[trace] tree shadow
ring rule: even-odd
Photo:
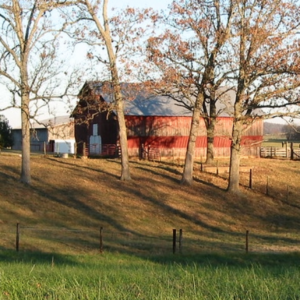
[[[273,269],[278,271],[278,267],[294,267],[300,265],[300,254],[296,252],[290,253],[253,253],[213,252],[211,253],[204,252],[191,255],[169,255],[153,256],[149,257],[150,260],[164,265],[169,264],[194,265],[198,265],[202,267],[218,268],[223,266],[224,267],[235,268],[237,269],[252,268],[256,266],[261,267],[259,266],[265,267],[269,269]]]
[[[82,166],[80,166],[72,164],[66,160],[63,161],[63,160],[51,158],[46,158],[51,161],[55,161],[57,163],[69,168],[70,170],[74,170],[79,168],[93,171],[104,174],[110,177],[115,179],[119,179],[119,176],[115,175],[110,172],[94,168],[87,166],[80,165]],[[115,163],[119,164],[121,163],[111,159],[108,161],[112,162],[116,162]],[[103,158],[99,158],[97,159],[105,160],[107,160]]]
[[[42,176],[35,175],[34,180],[40,184],[36,186],[28,187],[19,186],[22,191],[33,191],[35,196],[40,199],[46,199],[53,203],[58,210],[62,206],[75,210],[82,213],[82,220],[77,221],[83,225],[85,216],[91,218],[89,226],[95,226],[96,229],[102,226],[111,228],[120,233],[128,233],[132,236],[128,239],[128,243],[119,244],[114,242],[107,246],[107,251],[126,253],[132,255],[148,255],[155,251],[159,253],[168,252],[172,251],[171,231],[169,245],[161,250],[157,247],[153,247],[133,242],[132,241],[150,237],[140,232],[139,228],[131,229],[122,221],[118,221],[115,217],[117,210],[113,203],[111,205],[102,203],[100,208],[95,208],[93,201],[95,197],[88,189],[76,184],[76,180],[81,180],[84,176],[85,170],[89,170],[102,175],[98,180],[102,180],[106,179],[105,184],[114,190],[127,192],[128,197],[133,196],[140,199],[140,204],[149,203],[158,211],[163,215],[171,215],[180,227],[181,220],[190,222],[198,226],[193,229],[194,236],[201,236],[198,240],[195,238],[190,238],[189,243],[196,244],[202,239],[203,247],[191,247],[190,253],[197,251],[201,254],[203,250],[210,249],[214,251],[221,249],[224,251],[243,251],[243,242],[239,245],[236,239],[233,243],[226,241],[224,243],[216,241],[209,241],[204,238],[215,233],[223,235],[227,238],[239,238],[242,242],[245,234],[238,232],[232,232],[212,223],[207,222],[196,215],[184,211],[176,208],[152,194],[143,186],[149,178],[161,177],[169,180],[165,184],[176,192],[178,182],[175,176],[177,176],[181,173],[171,167],[157,166],[167,172],[161,173],[152,166],[148,168],[137,162],[132,163],[135,168],[145,174],[142,179],[137,178],[134,182],[129,184],[118,180],[118,176],[108,169],[101,169],[96,167],[83,165],[76,165],[67,160],[55,159],[50,159],[50,163],[56,163],[71,170],[74,176],[73,184],[66,186],[53,186],[46,191],[42,188],[47,186],[47,183]],[[214,203],[211,201],[212,209],[208,217],[214,218],[213,213],[222,211],[225,214],[226,209],[244,208],[243,213],[247,210],[245,209],[256,203],[245,204],[245,198],[241,197],[231,200],[226,199],[230,195],[220,188],[210,183],[196,179],[196,183],[200,183],[201,187],[197,185],[191,189],[186,188],[187,195],[201,193],[205,196],[215,192],[216,197],[222,197],[229,203],[223,211],[217,207],[213,207]],[[286,243],[295,245],[299,242],[297,238],[291,238],[271,237],[267,235],[250,234],[251,236],[263,242],[276,243],[279,239]],[[88,248],[98,247],[97,242],[90,241],[88,235],[80,240],[70,239],[70,242],[75,245],[80,244],[86,244]],[[18,174],[17,168],[10,167],[8,175],[4,172],[0,172],[0,177],[16,180],[13,174]],[[54,220],[45,220],[45,224],[53,225],[55,223],[58,228],[68,228],[64,219],[57,222]],[[297,230],[298,219],[295,216],[293,222],[288,225]],[[271,223],[276,219],[276,215],[264,217]],[[86,202],[78,195],[84,195],[88,198],[92,198],[90,202]],[[22,216],[22,222],[30,222],[30,217]],[[116,164],[120,164],[119,160],[108,160]],[[40,233],[39,238],[45,238],[45,234]],[[48,237],[50,242],[55,240],[55,237]],[[94,174],[88,174],[87,178],[92,178]],[[193,255],[188,253],[189,249],[187,249],[187,255]],[[80,178],[77,174],[83,174]],[[155,215],[153,215],[153,223],[155,219]],[[177,189],[182,189],[179,185]],[[228,210],[228,214],[233,213]],[[164,196],[162,191],[160,195]],[[141,188],[137,188],[140,184]],[[155,186],[151,187],[155,190]],[[251,213],[250,209],[247,213]],[[56,196],[63,195],[63,197]]]
[[[49,253],[40,251],[18,251],[20,252],[5,249],[1,249],[0,254],[0,261],[7,263],[28,263],[32,265],[37,264],[35,263],[43,264],[51,266],[58,265],[77,265],[79,264],[75,256],[71,255],[67,255],[56,253]]]

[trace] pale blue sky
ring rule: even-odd
[[[155,9],[163,9],[167,8],[168,4],[169,4],[173,1],[171,0],[129,0],[125,1],[115,0],[110,0],[110,4],[108,4],[112,7],[124,7],[128,6],[135,7],[143,7],[143,8],[147,7],[151,7]]]
[[[156,10],[162,10],[167,9],[168,5],[173,1],[171,0],[129,0],[125,1],[115,0],[110,0],[109,5],[112,9],[113,7],[118,8],[124,8],[128,6],[131,7],[138,7],[143,8],[150,7]],[[20,128],[21,124],[20,114],[20,110],[16,109],[12,109],[4,111],[0,111],[0,114],[3,114],[9,121],[9,125],[13,128]],[[0,108],[4,107],[4,104],[9,104],[10,100],[10,95],[3,92],[3,89],[0,85],[0,90],[2,106],[0,103]],[[68,115],[65,105],[57,105],[56,115]],[[45,113],[38,119],[47,119],[48,117]]]
[[[134,7],[140,7],[142,8],[151,7],[156,10],[162,10],[167,9],[168,5],[173,1],[171,0],[129,0],[125,1],[115,0],[110,0],[109,4],[111,8],[112,7],[123,8],[127,6]],[[11,109],[6,111],[0,112],[2,114],[9,120],[9,124],[14,128],[20,128],[21,124],[20,115],[20,110],[16,109]],[[66,105],[59,105],[55,104],[55,113],[57,116],[66,115],[68,114]],[[4,103],[8,104],[10,99],[10,95],[3,92],[3,87],[2,89],[0,85],[0,91],[1,99],[0,108],[4,107]],[[39,119],[41,120],[53,117],[46,114],[42,114]],[[78,86],[78,91],[82,87]],[[74,102],[76,102],[76,98]],[[278,119],[275,120],[278,121]]]

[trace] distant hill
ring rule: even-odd
[[[263,130],[264,135],[268,135],[273,134],[271,135],[283,134],[284,132],[284,126],[285,128],[286,124],[273,123],[265,121],[264,123]]]

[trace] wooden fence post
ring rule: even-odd
[[[293,146],[293,142],[291,142],[290,147],[291,153],[291,157],[290,157],[292,161],[294,158],[294,153]]]
[[[83,155],[82,153],[83,157],[85,157],[87,156],[86,149],[86,144],[84,141],[83,146]]]
[[[17,223],[16,230],[16,249],[17,253],[19,250],[19,246],[20,236],[19,227],[19,223]]]
[[[179,231],[179,253],[182,253],[182,245],[183,231],[181,228]]]
[[[250,169],[249,182],[249,188],[252,189],[252,177],[253,173],[252,175],[252,169]]]
[[[176,229],[173,229],[173,254],[177,253],[176,252]]]
[[[74,158],[77,158],[77,144],[75,141],[74,146]]]
[[[103,253],[103,234],[102,236],[103,227],[100,227],[100,231],[99,242],[99,247],[100,253]]]
[[[271,145],[271,159],[273,156],[273,147]]]
[[[246,230],[246,243],[245,248],[247,254],[249,250],[249,232],[250,231]]]

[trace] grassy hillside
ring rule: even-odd
[[[170,252],[172,248],[172,228],[183,229],[183,251],[188,253],[203,251],[244,251],[245,231],[250,230],[250,251],[291,251],[300,250],[300,235],[299,231],[300,219],[300,194],[298,187],[300,176],[300,162],[264,159],[251,159],[243,161],[243,165],[253,169],[253,191],[248,189],[249,173],[241,173],[241,192],[238,196],[225,192],[227,174],[216,175],[200,172],[200,164],[196,164],[194,185],[189,187],[179,185],[182,166],[157,162],[131,161],[132,182],[123,182],[118,179],[120,172],[120,160],[98,159],[67,159],[37,156],[32,157],[32,186],[25,186],[18,181],[21,161],[20,157],[1,153],[0,158],[0,191],[1,210],[0,215],[1,233],[0,248],[5,249],[14,249],[16,224],[20,222],[20,249],[67,253],[97,252],[99,247],[99,228],[103,226],[103,238],[104,250],[132,253],[150,253]],[[227,165],[229,161],[219,161],[218,166]],[[267,181],[269,196],[265,195]]]

